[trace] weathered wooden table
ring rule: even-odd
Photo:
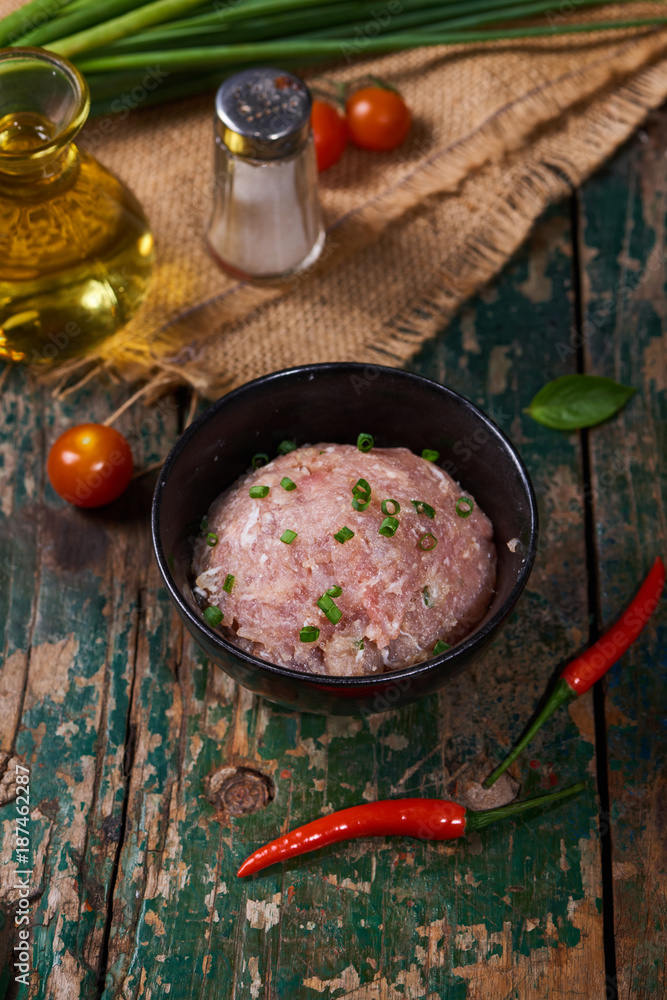
[[[358,801],[403,794],[448,797],[481,762],[495,762],[522,729],[555,669],[583,647],[622,610],[657,553],[667,553],[664,495],[667,442],[666,237],[667,113],[663,110],[601,174],[543,220],[528,249],[409,367],[446,383],[484,406],[517,444],[532,474],[541,509],[541,545],[534,572],[511,621],[481,663],[429,700],[365,720],[298,715],[255,699],[206,662],[178,624],[151,557],[148,523],[152,476],[137,479],[126,496],[107,510],[75,511],[56,498],[45,477],[48,445],[68,424],[107,417],[127,393],[90,384],[61,404],[13,370],[0,396],[0,613],[5,629],[0,691],[2,871],[0,906],[0,995],[58,998],[336,998],[340,1000],[612,998],[664,998],[667,921],[665,603],[638,643],[611,672],[607,683],[554,717],[513,771],[525,796],[586,777],[589,791],[556,810],[500,825],[450,845],[391,839],[343,844],[240,882],[233,872],[249,851],[288,827]],[[639,389],[621,416],[589,433],[566,435],[539,427],[522,410],[546,380],[578,369],[612,376]],[[136,406],[119,422],[144,465],[163,457],[182,427],[187,399],[177,397],[148,412]],[[30,768],[28,908],[16,886],[16,764]],[[29,913],[30,987],[14,983],[18,936],[17,905]],[[243,768],[267,775],[276,796],[252,813],[235,815],[259,788]]]

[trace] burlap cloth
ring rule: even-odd
[[[667,95],[667,29],[549,37],[528,42],[409,51],[340,67],[326,75],[344,81],[372,71],[399,87],[414,113],[414,129],[402,149],[377,155],[350,148],[341,161],[321,176],[321,198],[328,234],[322,261],[312,272],[279,288],[256,288],[225,275],[209,257],[202,240],[211,206],[213,169],[212,94],[132,114],[124,120],[91,121],[83,132],[95,155],[129,184],[144,205],[156,236],[157,262],[151,294],[134,319],[81,368],[69,364],[51,374],[67,386],[104,366],[129,381],[148,380],[155,389],[184,381],[208,398],[268,371],[306,362],[350,360],[400,365],[449,319],[462,302],[491,278],[519,246],[548,204],[562,197],[594,171]],[[625,3],[585,12],[584,18],[643,17],[666,13],[664,3]],[[572,18],[572,3],[554,4],[554,16]]]

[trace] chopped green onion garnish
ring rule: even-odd
[[[334,585],[325,592],[327,596],[334,598],[339,597],[342,593],[342,589],[339,585]]]
[[[459,517],[465,518],[469,517],[472,512],[474,505],[472,499],[465,497],[461,497],[456,504],[456,512]]]
[[[430,519],[434,518],[435,510],[428,504],[423,501],[413,500],[411,502],[418,514],[426,514]]]
[[[290,529],[286,529],[280,537],[281,541],[287,544],[291,544],[297,536],[297,532]]]
[[[283,489],[287,491],[291,491],[297,488],[295,483],[288,477],[283,477],[280,484]]]
[[[422,450],[421,457],[428,461],[435,462],[439,457],[439,452],[437,451],[426,448]]]
[[[207,532],[208,526],[208,519],[205,515],[201,520],[200,527],[200,531],[205,534]]]
[[[332,599],[326,594],[325,594],[317,600],[317,605],[323,612],[332,624],[336,624],[342,618],[342,613],[338,607],[334,603]]]
[[[207,623],[212,627],[216,627],[222,623],[224,617],[219,607],[211,605],[204,610],[204,617]]]
[[[371,496],[371,488],[369,483],[361,477],[352,488],[353,498],[351,504],[354,509],[360,511],[366,510],[370,502]]]
[[[423,599],[424,603],[426,607],[430,607],[432,603],[430,593],[428,586],[425,586],[422,591]]]
[[[206,541],[208,546],[213,547],[218,543],[218,537],[216,533],[212,532],[208,532],[206,536]]]
[[[357,441],[357,446],[360,451],[364,452],[368,452],[374,447],[374,440],[372,435],[364,433],[359,433]]]
[[[319,637],[320,631],[317,627],[311,626],[306,626],[299,632],[300,642],[315,642]]]
[[[252,461],[252,466],[254,470],[268,464],[269,460],[268,454],[264,453],[258,453],[253,456]]]
[[[393,537],[399,525],[399,522],[397,518],[391,516],[387,516],[383,520],[378,533],[387,537]]]
[[[354,536],[354,532],[350,530],[346,525],[337,532],[333,536],[339,543],[344,544],[348,540]]]
[[[285,455],[297,449],[296,443],[292,441],[288,440],[283,440],[278,446],[277,450],[279,454]]]
[[[432,533],[428,532],[421,536],[419,540],[419,547],[425,551],[429,551],[434,548],[437,544],[437,539]]]
[[[381,509],[383,514],[388,515],[397,515],[400,511],[400,504],[396,500],[389,498],[381,502]],[[386,509],[388,504],[392,505],[394,509],[390,510]]]
[[[452,647],[442,640],[438,640],[433,649],[432,655],[436,656],[450,649]]]
[[[227,593],[231,593],[235,581],[235,577],[229,573],[225,579],[222,590]]]
[[[249,492],[249,496],[252,498],[263,498],[267,496],[270,491],[270,487],[265,485],[260,485],[256,486],[250,487]]]
[[[370,484],[364,479],[360,478],[352,489],[352,492],[355,497],[360,497],[370,499],[371,491]]]
[[[359,650],[363,650],[364,648],[364,642],[363,638],[359,640],[353,640],[353,646]]]

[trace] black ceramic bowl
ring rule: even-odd
[[[267,375],[222,396],[185,431],[167,458],[155,490],[152,514],[153,542],[159,568],[183,622],[211,660],[251,691],[290,708],[328,714],[351,714],[380,711],[406,703],[437,690],[477,657],[501,626],[523,590],[533,564],[537,535],[537,511],[531,483],[521,459],[499,428],[468,400],[440,384],[401,370],[349,363],[307,365]],[[491,606],[477,627],[449,651],[427,661],[388,674],[346,678],[307,674],[272,664],[239,650],[206,624],[191,592],[190,575],[193,541],[210,503],[249,468],[251,456],[259,451],[275,455],[279,442],[289,438],[299,445],[318,442],[355,443],[360,430],[372,434],[378,447],[404,446],[419,454],[426,447],[440,451],[439,464],[473,495],[493,524],[498,556],[497,586]]]

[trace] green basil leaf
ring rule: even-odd
[[[553,429],[568,431],[596,425],[609,418],[624,406],[636,391],[635,388],[622,385],[607,377],[582,374],[573,374],[560,377],[546,384],[535,396],[526,411],[535,421]]]

